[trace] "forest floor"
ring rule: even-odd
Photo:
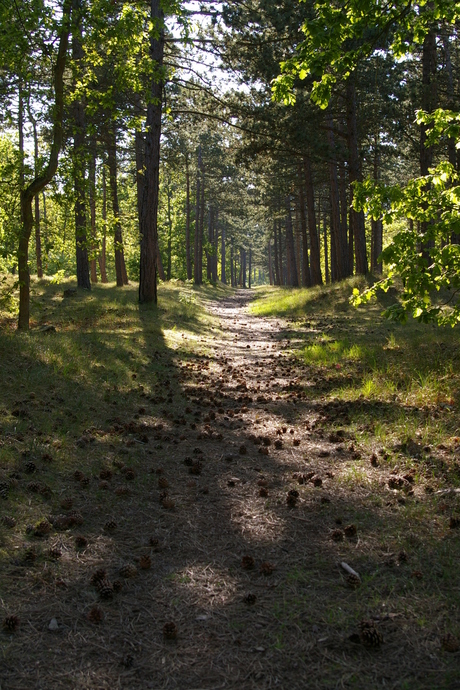
[[[378,306],[352,311],[344,291],[239,290],[162,286],[159,309],[138,309],[134,287],[119,290],[98,286],[92,293],[63,295],[63,288],[44,282],[34,284],[33,314],[38,314],[31,335],[15,333],[10,317],[3,318],[0,334],[0,512],[0,601],[2,615],[0,689],[154,689],[205,690],[383,688],[440,690],[460,687],[459,616],[460,497],[459,378],[460,351],[457,332],[413,324],[399,327],[381,320]],[[350,577],[340,564],[347,563],[360,577]]]

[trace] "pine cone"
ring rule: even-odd
[[[108,481],[106,480],[101,480],[98,485],[99,489],[103,490],[107,490],[109,487],[110,486]]]
[[[361,581],[360,577],[354,574],[350,573],[349,573],[345,576],[345,580],[348,586],[353,589],[356,589],[361,585]]]
[[[259,496],[265,498],[266,496],[267,498],[269,493],[267,488],[262,486],[259,490]]]
[[[404,551],[400,551],[397,558],[399,563],[404,563],[408,561],[408,556],[406,552]]]
[[[118,579],[113,582],[113,588],[114,592],[119,592],[122,590],[123,586],[123,584],[121,580]]]
[[[96,605],[91,608],[91,609],[88,614],[88,620],[93,623],[100,623],[104,618],[104,614],[102,608]]]
[[[101,568],[100,568],[93,573],[90,579],[90,581],[93,585],[97,586],[97,582],[98,583],[106,578],[107,573],[105,569]]]
[[[90,477],[83,477],[80,482],[81,485],[85,487],[89,486],[90,482]]]
[[[14,528],[16,525],[16,519],[10,516],[3,516],[2,519],[2,524],[9,528]]]
[[[73,475],[75,480],[76,481],[80,482],[83,478],[84,480],[84,474],[82,471],[78,470],[76,470]]]
[[[75,542],[76,548],[81,549],[82,549],[86,548],[88,544],[88,540],[83,536],[78,534],[75,538]]]
[[[48,557],[53,560],[58,560],[62,555],[62,553],[60,549],[56,547],[48,549]]]
[[[347,525],[344,529],[345,536],[348,538],[352,538],[356,537],[357,533],[357,528],[355,524],[349,524],[351,525]]]
[[[25,464],[24,468],[24,472],[27,474],[33,474],[36,470],[37,469],[35,464],[33,461],[29,461]]]
[[[296,497],[290,493],[289,492],[286,498],[286,502],[289,507],[295,507],[297,503],[297,497]]]
[[[34,547],[28,547],[24,552],[23,557],[23,561],[28,564],[32,564],[36,561],[37,557],[37,553]]]
[[[112,583],[108,579],[104,578],[104,579],[98,581],[96,585],[100,598],[105,600],[109,600],[113,598],[114,593],[114,589]]]
[[[42,521],[37,522],[34,528],[34,535],[38,537],[43,537],[49,534],[51,530],[51,524],[46,519],[40,520]]]
[[[80,526],[82,525],[84,521],[83,517],[79,512],[75,511],[71,511],[68,515],[67,517],[69,522],[69,526],[73,526],[75,525]]]
[[[178,632],[176,624],[173,622],[168,622],[164,624],[163,629],[163,634],[164,638],[169,640],[173,640],[177,639],[177,636]]]
[[[263,562],[260,567],[260,571],[264,576],[268,576],[272,574],[274,572],[275,568],[271,563],[267,562]]]
[[[145,554],[140,557],[139,562],[139,566],[140,568],[145,570],[150,569],[151,565],[151,559],[149,555]]]
[[[163,507],[164,508],[168,510],[172,510],[175,508],[175,504],[173,500],[167,496],[167,497],[164,498],[161,503]]]
[[[201,474],[202,469],[202,465],[199,461],[195,461],[190,467],[189,469],[189,473],[196,476]]]
[[[256,603],[257,597],[255,594],[249,593],[244,598],[244,602],[249,605],[253,605]]]
[[[113,520],[108,520],[104,525],[104,531],[108,532],[112,532],[116,530],[117,528],[117,523]]]
[[[294,497],[296,500],[299,496],[299,492],[295,489],[291,489],[288,493],[288,495]]]
[[[37,482],[32,482],[29,482],[26,487],[27,491],[31,493],[39,493],[41,488],[41,485]]]
[[[283,441],[280,439],[276,439],[274,443],[275,448],[278,449],[282,449],[283,447]]]
[[[125,479],[129,481],[131,481],[135,479],[136,475],[135,471],[133,469],[129,468],[128,468],[125,473]]]
[[[456,529],[460,527],[460,518],[455,516],[451,516],[450,519],[449,524],[449,528],[452,529]]]
[[[311,480],[311,481],[315,487],[319,487],[322,486],[322,478],[318,476],[314,476]]]
[[[331,534],[331,539],[336,542],[338,542],[343,541],[344,535],[343,531],[340,529],[335,529]]]
[[[361,642],[367,646],[376,647],[380,645],[383,641],[383,637],[379,632],[374,625],[372,621],[366,620],[362,620],[360,623],[360,636]]]
[[[71,510],[72,506],[73,506],[73,502],[72,498],[68,497],[66,497],[62,499],[60,503],[60,507],[65,510]]]
[[[158,487],[161,489],[165,489],[169,488],[169,484],[168,480],[164,477],[160,476],[158,480]]]
[[[444,649],[449,652],[453,653],[459,650],[460,646],[458,638],[454,635],[449,632],[441,637],[441,644]]]
[[[243,569],[250,570],[254,568],[255,566],[255,562],[253,557],[247,555],[242,557],[241,566]]]
[[[110,480],[112,477],[112,472],[111,470],[107,468],[104,468],[100,470],[99,477],[102,480]]]
[[[119,570],[120,575],[125,578],[131,578],[136,576],[137,574],[137,569],[135,565],[131,564],[124,564]]]
[[[150,537],[149,540],[149,546],[150,546],[156,551],[158,551],[160,546],[159,539],[155,537]]]
[[[3,621],[3,629],[7,632],[14,632],[18,628],[20,621],[18,617],[14,615],[9,615],[11,616],[6,616]]]
[[[118,496],[127,496],[131,494],[131,490],[127,486],[121,485],[115,489],[115,494]]]
[[[0,482],[0,496],[1,498],[6,500],[8,497],[10,486],[8,482]]]

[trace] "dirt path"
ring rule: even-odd
[[[238,291],[234,296],[207,306],[220,323],[220,330],[201,339],[202,355],[183,357],[165,363],[156,395],[144,400],[135,419],[113,422],[105,429],[92,431],[94,439],[78,440],[92,457],[92,479],[79,483],[67,478],[60,495],[72,493],[73,503],[84,523],[79,529],[89,543],[75,551],[75,528],[53,531],[46,546],[63,552],[58,564],[43,556],[36,566],[19,560],[8,565],[8,599],[20,609],[23,633],[2,638],[5,663],[0,673],[1,689],[46,688],[100,689],[104,688],[200,690],[270,688],[402,688],[401,677],[409,678],[408,688],[432,688],[437,667],[426,653],[427,640],[415,650],[406,628],[398,623],[401,612],[388,609],[388,594],[411,575],[382,537],[386,519],[391,519],[391,530],[402,530],[406,525],[391,502],[387,505],[376,499],[375,490],[361,478],[350,481],[353,460],[360,456],[353,439],[340,425],[346,421],[347,407],[305,397],[311,382],[308,369],[292,357],[286,323],[279,319],[256,318],[247,313],[248,292]],[[365,584],[346,578],[339,564],[344,560],[360,573]],[[391,556],[395,568],[386,580],[378,582],[377,574]],[[108,585],[94,586],[97,569],[105,569]],[[168,625],[174,640],[164,639],[164,624]],[[101,610],[103,621],[94,623],[94,609]],[[57,618],[57,630],[49,631],[50,619]],[[363,634],[358,625],[364,619],[370,622]]]

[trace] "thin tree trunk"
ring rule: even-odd
[[[273,285],[273,272],[272,265],[271,244],[271,240],[269,237],[268,248],[268,263],[269,277],[269,281],[270,285]],[[259,279],[260,277],[260,269],[259,271]]]
[[[150,41],[150,58],[152,63],[153,71],[147,110],[145,146],[145,159],[144,188],[142,198],[142,208],[140,228],[141,234],[139,296],[139,303],[157,303],[158,228],[159,176],[161,126],[163,81],[157,75],[163,64],[164,44],[164,16],[160,0],[151,0],[151,20],[154,27],[158,31],[152,31]]]
[[[111,193],[112,208],[114,219],[114,234],[115,256],[116,283],[118,288],[128,284],[124,256],[122,230],[121,226],[118,196],[117,163],[117,156],[116,131],[112,122],[108,134],[108,138],[107,155]]]
[[[328,253],[327,229],[326,218],[326,212],[324,209],[323,216],[323,226],[324,244],[325,266],[325,274],[326,283],[327,285],[330,281],[329,267],[328,260],[329,262]]]
[[[294,248],[294,242],[292,222],[291,199],[289,195],[285,199],[287,215],[286,216],[286,233],[287,253],[290,278],[287,283],[294,287],[298,287],[299,285],[296,260]]]
[[[106,174],[105,162],[103,162],[102,169],[102,212],[103,232],[101,250],[98,256],[99,267],[101,275],[101,283],[107,283],[108,281],[106,270],[106,245],[107,223],[107,197]]]
[[[323,284],[321,271],[320,252],[320,245],[318,236],[318,232],[315,209],[313,179],[310,160],[308,156],[304,156],[303,159],[306,193],[308,221],[308,225],[310,244],[310,265],[311,283],[313,286]]]
[[[189,167],[188,152],[185,157],[186,173],[186,261],[187,281],[192,279],[191,245],[190,238],[190,177]]]
[[[167,263],[166,278],[169,282],[171,280],[172,262],[172,226],[171,203],[171,191],[168,183],[167,188],[167,207],[168,229],[167,254]]]
[[[352,207],[354,193],[353,188],[353,182],[362,182],[361,169],[358,147],[356,94],[355,83],[355,76],[353,72],[348,78],[346,82],[347,126],[349,165],[350,203]],[[351,214],[351,222],[353,230],[356,272],[358,274],[366,274],[368,271],[364,214],[362,211],[358,212],[352,209]]]
[[[343,236],[340,220],[340,202],[336,154],[332,118],[329,114],[328,121],[328,140],[330,151],[329,171],[330,185],[331,221],[331,280],[342,280],[349,274],[348,261],[348,246],[346,234]]]
[[[33,179],[26,187],[22,187],[20,192],[21,214],[22,225],[19,238],[18,251],[18,266],[20,294],[19,304],[18,330],[29,330],[30,306],[30,279],[28,265],[28,252],[29,242],[33,226],[32,201],[35,195],[39,194],[52,179],[57,169],[59,153],[62,145],[63,136],[62,125],[64,105],[63,88],[63,75],[65,69],[70,28],[71,1],[66,0],[63,6],[57,58],[54,68],[54,104],[51,146],[48,163],[41,175]]]
[[[199,229],[199,247],[198,258],[199,266],[200,284],[202,283],[203,269],[203,248],[204,226],[205,200],[205,186],[204,169],[204,165],[201,158],[200,167],[201,181],[200,204]]]
[[[40,225],[40,195],[38,194],[34,196],[35,218],[35,248],[36,254],[37,276],[39,279],[43,277],[41,240]],[[34,145],[34,173],[37,178],[39,172],[38,168],[39,150],[38,141],[37,122],[35,118],[33,117],[30,106],[30,92],[27,107],[28,105],[28,111],[29,119],[32,125]],[[23,133],[20,134],[20,140],[22,137],[22,148],[20,147],[21,158],[23,156],[23,144]],[[23,174],[24,166],[21,164],[22,176]],[[19,106],[19,112],[23,109]]]
[[[249,263],[248,282],[248,286],[250,290],[251,288],[252,268],[252,250],[250,246],[249,251]]]
[[[305,208],[305,203],[301,164],[299,161],[298,172],[298,198],[300,217],[300,222],[302,237],[302,285],[305,287],[310,287],[312,283],[309,263],[307,229],[307,222]]]
[[[74,102],[73,111],[74,139],[74,159],[75,225],[76,259],[77,284],[79,288],[90,290],[91,286],[89,269],[86,218],[86,172],[85,168],[86,140],[86,129],[84,103],[81,97]],[[73,11],[72,56],[77,74],[77,78],[81,78],[83,70],[83,63],[84,53],[82,45],[82,34],[81,15],[82,9],[81,0],[74,0]]]
[[[90,274],[92,283],[97,283],[98,277],[97,279],[96,260],[95,255],[97,250],[96,235],[96,142],[93,138],[90,155],[89,170],[89,194],[90,216],[90,225],[92,244],[91,253],[94,257],[90,259]]]
[[[217,284],[218,277],[218,273],[217,269],[218,263],[218,219],[219,213],[217,207],[215,211],[214,226],[214,245],[213,268],[213,281]]]
[[[199,240],[200,224],[200,211],[201,189],[201,180],[200,176],[201,162],[201,146],[198,147],[198,162],[196,184],[196,202],[195,225],[194,252],[194,280],[195,284],[200,285],[202,281],[199,271],[199,248],[200,244]]]
[[[224,223],[222,223],[221,240],[221,281],[223,284],[227,284],[226,275],[226,246],[225,242],[226,238],[226,227]]]
[[[380,218],[376,220],[372,219],[371,223],[372,233],[372,237],[371,262],[372,270],[377,273],[382,273],[382,263],[378,263],[378,258],[383,250],[383,226],[382,219]],[[376,134],[374,140],[374,177],[375,181],[379,180],[380,176],[378,140],[378,134]]]
[[[234,239],[235,238],[231,237],[230,254],[230,263],[231,283],[231,287],[235,286],[234,265]]]
[[[275,276],[275,284],[279,286],[281,284],[280,279],[279,261],[278,252],[277,226],[277,222],[275,217],[273,225],[274,241],[274,254]]]
[[[212,281],[213,277],[213,264],[214,228],[214,207],[210,204],[208,211],[208,249],[206,249],[206,269],[207,277],[208,281]]]
[[[278,222],[278,229],[279,251],[279,258],[280,280],[280,285],[284,285],[285,283],[284,276],[283,263],[282,256],[283,258],[282,249],[282,240],[281,223],[281,219],[279,219]]]

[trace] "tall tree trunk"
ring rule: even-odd
[[[325,268],[325,276],[326,284],[330,283],[329,262],[328,251],[327,228],[326,215],[326,211],[324,208],[323,215],[323,226],[324,246]]]
[[[201,190],[201,179],[200,175],[201,161],[201,146],[198,147],[198,160],[196,184],[196,202],[195,225],[194,252],[194,280],[195,284],[200,285],[202,281],[199,271],[199,248],[200,244],[199,240],[200,222],[200,212]]]
[[[332,119],[329,115],[328,122],[328,140],[330,152],[329,169],[331,215],[331,281],[344,279],[348,274],[348,253],[347,238],[342,236],[340,221],[340,206],[337,167]]]
[[[221,281],[223,284],[227,284],[226,275],[226,243],[225,245],[226,237],[226,227],[225,223],[222,223],[221,240]]]
[[[89,290],[91,289],[88,255],[88,244],[86,218],[86,167],[85,163],[86,145],[86,129],[84,103],[81,97],[74,101],[73,108],[74,143],[74,182],[75,204],[74,210],[75,214],[76,263],[77,283],[78,287]],[[73,5],[74,12],[72,36],[72,55],[76,72],[76,79],[82,79],[84,53],[82,45],[82,31],[81,20],[82,4],[81,0],[74,0]]]
[[[383,223],[381,218],[376,220],[372,219],[371,222],[372,235],[371,242],[371,262],[372,270],[377,273],[382,273],[382,263],[377,262],[383,248]],[[374,177],[375,181],[378,181],[380,177],[380,169],[378,133],[374,138]]]
[[[35,248],[36,254],[37,276],[39,279],[43,277],[42,254],[40,224],[40,195],[38,194],[34,196],[35,218]],[[30,94],[29,92],[28,105],[28,111],[29,119],[32,125],[34,145],[34,174],[37,178],[39,171],[38,167],[39,159],[39,148],[38,143],[37,120],[33,117],[30,105]],[[20,144],[20,152],[24,153],[23,148],[23,134],[20,134],[20,140],[22,137],[22,150]],[[21,112],[21,104],[18,111]],[[21,168],[23,172],[23,164]]]
[[[103,232],[101,250],[98,256],[99,267],[101,275],[101,283],[107,283],[108,281],[106,269],[106,246],[107,224],[107,197],[106,174],[105,162],[103,162],[102,169],[102,212]]]
[[[65,69],[70,28],[71,0],[65,0],[62,11],[61,25],[56,63],[54,67],[54,102],[51,146],[48,162],[42,174],[31,181],[26,188],[22,187],[20,193],[21,215],[22,225],[19,238],[18,251],[18,266],[20,294],[19,304],[18,330],[29,330],[30,306],[30,279],[28,265],[28,252],[29,242],[33,226],[32,199],[39,194],[52,179],[57,169],[59,153],[62,145],[63,136],[62,125],[64,104],[63,91],[63,75]]]
[[[285,283],[283,265],[282,241],[281,223],[281,219],[279,219],[278,222],[278,229],[279,251],[279,258],[280,280],[280,285],[284,285]]]
[[[213,281],[217,284],[218,276],[217,266],[218,264],[218,219],[219,215],[218,208],[215,209],[214,228],[214,245],[213,268]]]
[[[348,78],[346,84],[347,137],[348,143],[350,198],[350,206],[353,202],[353,183],[362,181],[361,169],[358,146],[357,121],[356,93],[355,84],[355,75],[353,72]],[[368,266],[366,246],[365,223],[363,211],[357,212],[352,209],[351,214],[354,241],[356,274],[366,274],[368,271]]]
[[[164,44],[164,16],[160,0],[151,0],[151,19],[153,26],[156,30],[151,32],[150,45],[150,54],[153,70],[147,109],[145,146],[145,159],[144,188],[142,198],[142,208],[140,228],[141,234],[139,296],[139,303],[157,303],[158,228],[159,175],[161,124],[163,82],[158,76],[163,64]]]
[[[294,246],[294,242],[292,221],[291,200],[290,196],[288,195],[285,200],[287,213],[286,216],[286,235],[287,253],[290,277],[288,284],[294,287],[298,287],[299,285],[296,260]]]
[[[91,283],[97,283],[96,256],[97,247],[96,236],[96,142],[94,138],[91,147],[89,165],[89,194],[90,216],[90,228],[92,244],[91,251],[93,258],[90,259],[90,269]]]
[[[204,226],[205,204],[205,189],[204,166],[202,159],[201,160],[200,170],[201,178],[200,203],[199,226],[199,248],[198,257],[199,267],[200,283],[202,283],[203,269],[203,248]]]
[[[249,263],[248,282],[248,286],[250,290],[251,288],[252,268],[252,250],[250,246],[249,251]]]
[[[231,287],[235,286],[234,265],[234,239],[232,235],[231,239],[230,252],[230,263],[231,283]]]
[[[310,267],[311,283],[313,286],[322,284],[323,280],[322,281],[320,254],[320,245],[318,237],[318,232],[315,209],[313,179],[310,160],[308,156],[304,156],[303,161],[305,181],[307,206],[308,224],[310,247]]]
[[[271,240],[269,237],[268,248],[268,260],[269,280],[269,284],[272,285],[274,284],[273,279],[272,257],[271,250]],[[259,270],[259,280],[260,278],[260,268]]]
[[[451,47],[448,34],[445,28],[442,33],[442,38],[445,60],[445,67],[447,74],[447,84],[448,110],[455,110],[455,100],[454,81],[451,57]],[[457,164],[457,153],[455,137],[450,137],[448,140],[448,158],[450,163],[456,168]],[[451,238],[451,244],[460,244],[460,233],[452,233]]]
[[[189,165],[188,152],[185,157],[186,175],[186,243],[186,261],[187,281],[192,279],[191,245],[190,238],[190,215],[191,217],[190,208],[190,178]]]
[[[310,269],[308,251],[307,224],[305,205],[304,189],[302,175],[302,166],[299,161],[298,172],[298,200],[300,216],[300,222],[302,237],[302,285],[305,287],[310,287],[312,283]]]
[[[172,228],[171,201],[171,191],[169,185],[167,187],[167,209],[168,229],[167,252],[167,263],[166,278],[169,282],[171,280],[172,264]]]
[[[214,207],[210,203],[208,211],[208,249],[206,249],[206,268],[208,282],[213,280],[213,265],[214,229]]]
[[[109,180],[111,191],[112,208],[114,219],[114,234],[115,256],[116,283],[118,288],[129,283],[127,277],[124,256],[122,230],[121,226],[118,196],[117,161],[117,150],[115,126],[112,122],[109,127],[108,135],[107,158],[109,173]]]
[[[276,217],[273,224],[274,242],[274,253],[275,275],[275,284],[279,286],[280,284],[281,286],[280,277],[279,261],[278,252],[277,226]]]

